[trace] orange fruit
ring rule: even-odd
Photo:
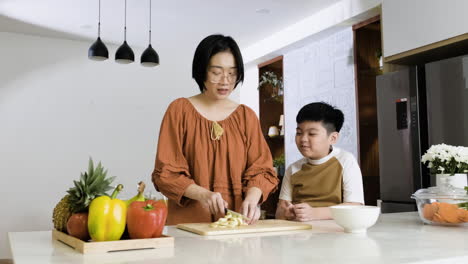
[[[442,216],[437,213],[435,213],[432,219],[432,221],[439,223],[446,223],[446,221]]]
[[[460,223],[458,211],[458,206],[455,204],[444,203],[440,203],[438,212],[439,214],[446,222],[451,223]]]
[[[434,215],[435,212],[436,214],[435,207],[431,204],[425,204],[423,208],[423,214],[424,218],[428,220],[432,220]]]
[[[468,210],[464,209],[460,209],[462,208],[458,209],[459,211],[459,218],[461,222],[468,222]]]

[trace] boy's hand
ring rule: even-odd
[[[296,217],[294,211],[294,205],[289,201],[279,199],[279,201],[277,205],[277,209],[275,214],[275,218],[277,219],[294,220],[295,220]]]
[[[314,208],[309,205],[310,204],[305,203],[301,203],[299,204],[293,205],[293,207],[294,213],[296,217],[295,220],[304,222],[305,221],[310,221],[315,219],[314,214]]]
[[[294,205],[289,201],[285,201],[285,204],[286,208],[284,216],[285,216],[286,220],[294,220],[296,217],[294,210]]]

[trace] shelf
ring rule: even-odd
[[[264,99],[263,100],[264,104],[265,103],[272,104],[270,103],[279,104],[283,104],[283,95],[281,95],[279,96],[271,97]]]
[[[372,75],[370,76],[380,75],[384,72],[381,71],[383,70],[379,68],[371,68],[367,69],[363,69],[358,71],[359,74],[362,75]]]
[[[278,125],[280,120],[280,116],[284,114],[284,89],[278,96],[278,89],[273,89],[270,85],[266,85],[258,90],[259,94],[259,119],[263,135],[271,153],[271,157],[277,157],[285,154],[285,140],[284,136],[269,137],[268,132],[271,126],[276,126],[280,129]],[[283,77],[283,58],[281,56],[259,65],[259,81],[263,73],[267,71],[274,72],[281,80]],[[265,210],[268,217],[273,218],[275,214],[279,196],[279,191],[270,194],[267,200],[262,205],[262,209]]]
[[[269,137],[268,135],[264,135],[265,139],[270,140],[281,140],[279,139],[284,140],[284,136]]]

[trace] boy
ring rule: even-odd
[[[307,221],[323,219],[332,219],[329,206],[340,204],[360,205],[364,203],[361,171],[356,160],[352,154],[333,146],[337,142],[344,119],[342,111],[322,102],[306,105],[299,112],[296,118],[297,126],[295,140],[298,149],[304,157],[289,166],[283,179],[276,216],[277,219],[283,219],[301,221]]]

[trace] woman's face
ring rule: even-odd
[[[203,93],[213,99],[218,100],[226,99],[232,92],[235,86],[237,78],[237,72],[236,63],[235,59],[233,55],[230,51],[224,51],[218,53],[211,57],[210,61],[208,65],[206,82],[205,80],[204,84],[207,89]]]

